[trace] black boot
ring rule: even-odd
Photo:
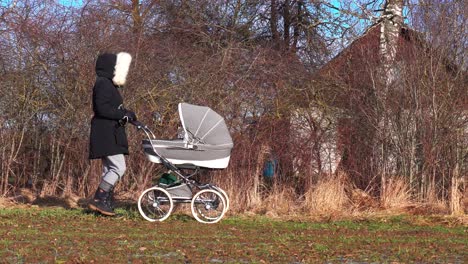
[[[96,191],[94,198],[89,204],[89,208],[96,211],[100,212],[100,213],[108,216],[112,216],[116,215],[109,201],[109,192],[107,192],[99,188]]]
[[[108,200],[107,198],[108,203],[108,205],[113,211],[115,208],[115,204],[114,193],[114,189],[113,188],[109,191]]]

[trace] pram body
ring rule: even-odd
[[[232,139],[224,119],[218,114],[208,107],[183,103],[178,104],[179,114],[183,129],[183,139],[165,140],[157,139],[148,127],[138,122],[134,123],[138,128],[143,130],[147,136],[142,142],[144,152],[150,162],[163,164],[169,171],[178,176],[179,180],[169,185],[163,185],[159,184],[143,191],[138,200],[138,206],[140,213],[147,221],[163,221],[169,216],[173,209],[174,203],[191,203],[192,214],[201,223],[216,223],[222,218],[229,207],[229,199],[226,193],[219,187],[209,183],[200,183],[191,177],[198,174],[200,168],[215,169],[223,169],[228,166],[233,145]],[[185,174],[181,171],[189,168],[190,174]]]
[[[193,105],[185,103],[180,103],[178,107],[180,119],[182,123],[184,135],[183,139],[169,140],[152,140],[148,139],[143,141],[144,152],[150,161],[156,163],[162,163],[160,156],[165,158],[174,165],[201,167],[215,169],[222,169],[227,167],[229,163],[231,151],[233,144],[229,131],[223,118],[208,107]]]

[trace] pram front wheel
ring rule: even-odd
[[[138,207],[139,211],[143,218],[151,222],[160,221],[164,221],[170,215],[172,211],[174,206],[173,201],[170,194],[164,189],[159,187],[152,187],[145,190],[140,196],[138,200]]]
[[[222,194],[217,191],[210,189],[204,189],[195,194],[192,199],[191,206],[192,214],[196,220],[202,223],[206,223],[210,224],[219,222],[225,214],[226,210],[226,202]]]

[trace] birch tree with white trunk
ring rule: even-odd
[[[377,99],[380,106],[380,114],[378,117],[378,127],[380,156],[381,192],[381,197],[385,197],[385,189],[387,178],[387,174],[389,170],[388,165],[389,160],[387,148],[390,136],[388,132],[388,117],[386,104],[389,90],[397,78],[397,69],[395,61],[398,47],[398,41],[401,28],[403,24],[403,15],[402,13],[404,1],[402,0],[387,0],[383,5],[383,9],[380,21],[380,41],[379,50],[381,58],[383,74],[381,75],[383,86],[378,92],[377,90]]]

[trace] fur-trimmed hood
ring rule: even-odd
[[[108,78],[112,80],[114,84],[118,86],[122,86],[126,83],[126,79],[132,59],[131,55],[125,52],[121,52],[116,54],[106,53],[99,55],[99,56],[96,62],[96,74],[99,76]]]

